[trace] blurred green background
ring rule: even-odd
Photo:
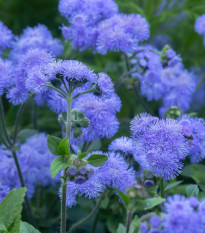
[[[204,69],[205,76],[205,48],[203,44],[203,38],[194,32],[194,25],[196,18],[200,15],[205,13],[205,0],[116,0],[120,8],[120,12],[127,13],[138,13],[147,19],[150,25],[151,36],[148,42],[156,46],[160,49],[167,43],[171,45],[176,52],[181,55],[184,64],[187,69],[200,68]],[[67,23],[65,19],[61,17],[58,11],[58,0],[0,0],[0,20],[4,22],[16,35],[20,35],[25,27],[30,26],[34,26],[39,23],[44,24],[49,28],[54,36],[59,38],[64,41],[59,28],[63,23]],[[77,52],[72,53],[70,44],[66,42],[63,58],[68,59],[70,58],[80,60],[93,68],[97,72],[107,72],[115,82],[123,72],[125,66],[122,53],[109,53],[105,56],[94,54],[91,51]],[[38,222],[37,224],[42,232],[56,232],[58,224],[58,217],[59,209],[57,204],[56,206],[57,188],[53,191],[48,189],[46,194],[42,195],[42,191],[40,186],[32,200]],[[119,85],[116,90],[122,101],[122,107],[118,117],[121,122],[119,131],[114,137],[125,136],[129,136],[129,125],[130,121],[136,114],[144,111],[133,92],[128,90],[127,87]],[[112,204],[109,206],[109,198],[104,202],[99,216],[96,216],[101,220],[97,227],[96,233],[107,232],[107,231],[115,232],[116,220],[118,223],[122,220],[123,207],[119,205],[117,198],[112,197]],[[38,120],[37,123],[37,130],[53,134],[60,135],[60,128],[57,122],[56,115],[47,108],[43,107],[37,109]],[[72,209],[72,217],[69,215],[70,222],[75,221],[88,213],[93,207],[93,201],[86,201],[82,199],[76,207]],[[18,107],[11,106],[4,98],[4,102],[6,113],[6,117],[9,128],[12,132],[16,114]],[[21,128],[32,128],[33,108],[33,102],[28,103],[21,122]],[[112,139],[104,139],[103,141],[94,145],[97,148],[100,144],[105,151],[108,145]],[[93,220],[80,228],[78,232],[90,232],[90,227]],[[157,114],[159,102],[151,102],[147,104]],[[205,117],[205,108],[203,107],[198,111],[198,116]],[[49,210],[51,212],[48,217]]]

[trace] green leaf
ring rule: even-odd
[[[52,154],[56,155],[62,155],[60,154],[59,154],[59,150],[58,147],[61,141],[61,139],[57,137],[48,135],[47,138],[47,144],[49,149]]]
[[[36,229],[31,225],[26,222],[21,221],[20,226],[20,232],[18,233],[39,233],[41,232]]]
[[[53,179],[54,179],[57,174],[63,169],[67,168],[69,166],[68,162],[64,160],[64,157],[59,157],[53,160],[51,165],[50,168],[51,175]]]
[[[126,207],[128,208],[128,207],[130,203],[130,198],[125,194],[116,188],[115,189],[120,197],[123,201]]]
[[[176,181],[178,182],[174,182],[169,184],[165,187],[165,191],[166,191],[173,188],[174,187],[182,183],[184,181]]]
[[[3,233],[6,232],[4,233],[9,233],[7,229],[3,223],[0,223],[0,232],[3,231]]]
[[[126,233],[126,227],[122,224],[120,223],[118,226],[117,233]]]
[[[68,148],[69,140],[67,137],[62,140],[60,142],[58,146],[58,151],[59,155],[67,155],[69,158],[71,156]]]
[[[204,183],[205,185],[205,175],[204,177],[205,169],[205,165],[199,164],[193,164],[189,165],[183,168],[182,173],[183,176],[188,177],[189,177],[195,180],[195,182],[199,184],[200,183]]]
[[[89,164],[95,167],[98,167],[103,166],[108,159],[108,156],[101,154],[92,154],[87,160]]]
[[[140,224],[138,220],[138,216],[136,214],[132,221],[130,227],[129,233],[137,233],[140,226]]]
[[[23,200],[27,189],[25,188],[20,188],[16,190],[12,190],[9,194],[8,192],[7,196],[1,201],[0,206],[0,219],[1,227],[5,227],[9,233],[15,233],[19,232],[20,228],[21,215],[22,207]]]
[[[78,157],[79,159],[83,159],[88,153],[89,152],[85,152],[83,153],[78,153]]]
[[[160,204],[166,201],[166,199],[159,197],[155,198],[150,198],[143,201],[140,201],[141,206],[138,207],[143,210],[147,210],[151,209]]]
[[[192,185],[194,184],[187,186],[186,191],[186,193],[188,197],[193,196],[197,196],[199,192],[199,190],[198,185]]]
[[[38,133],[38,131],[33,129],[24,129],[20,131],[17,135],[17,141],[22,143],[23,142],[29,137],[30,137]]]

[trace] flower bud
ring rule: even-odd
[[[86,178],[82,176],[77,176],[74,181],[76,184],[83,184],[86,180]]]
[[[87,173],[87,169],[84,167],[80,169],[80,173],[81,175],[85,175]]]
[[[70,167],[67,172],[69,174],[67,175],[75,176],[77,174],[77,170],[73,167]]]
[[[180,109],[176,106],[171,106],[171,107],[167,109],[165,113],[165,117],[168,118],[176,119],[180,116],[182,115],[182,110]]]
[[[154,182],[151,180],[145,180],[144,185],[149,188],[150,188],[154,186]]]

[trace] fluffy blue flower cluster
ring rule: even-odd
[[[199,34],[199,35],[203,35],[204,39],[204,46],[205,44],[205,14],[204,14],[200,16],[199,16],[196,21],[195,24],[195,32]]]
[[[182,127],[182,132],[186,138],[190,139],[188,142],[188,146],[189,150],[188,154],[190,155],[191,161],[192,163],[196,163],[200,162],[204,157],[205,159],[205,123],[204,119],[200,118],[195,118],[185,115],[183,115],[183,116],[179,118],[179,122]]]
[[[149,223],[142,223],[140,227],[141,233],[184,233],[184,232],[191,233],[203,233],[205,229],[205,219],[204,215],[205,207],[205,201],[200,202],[196,197],[191,197],[187,199],[186,197],[175,194],[174,196],[170,196],[164,206],[165,213],[160,217],[156,215],[149,219]]]
[[[0,56],[3,49],[4,50],[8,48],[11,48],[12,47],[13,39],[14,41],[14,36],[11,31],[11,30],[6,27],[3,23],[4,22],[0,21],[0,30],[1,34],[0,41]]]
[[[20,55],[21,56],[25,54],[31,49],[36,49],[43,50],[50,53],[55,56],[59,56],[62,55],[63,51],[63,46],[60,40],[55,38],[53,38],[51,33],[45,25],[40,24],[36,26],[32,28],[33,27],[27,27],[19,37],[16,37],[16,39],[12,47],[10,54],[11,59],[16,60],[20,59]]]
[[[134,142],[134,151],[133,155],[137,162],[139,162],[142,166],[144,168],[154,172],[157,176],[162,177],[167,180],[172,179],[179,174],[182,167],[182,162],[187,155],[188,151],[188,147],[187,142],[185,138],[182,133],[182,128],[178,121],[171,119],[161,120],[156,117],[146,114],[141,114],[133,119],[131,123],[131,129]]]
[[[12,62],[8,60],[4,60],[0,58],[0,96],[4,94],[5,90],[9,90],[7,89],[10,88],[14,82],[13,77],[13,67]]]
[[[50,152],[47,146],[47,138],[45,134],[41,133],[42,134],[37,134],[27,139],[25,143],[21,145],[19,151],[16,152],[18,157],[19,163],[24,179],[25,184],[28,189],[27,193],[30,199],[33,195],[35,190],[35,185],[40,185],[45,186],[54,184],[59,181],[57,177],[54,181],[50,174],[50,165],[54,157]],[[10,152],[2,149],[0,151],[1,155],[1,159],[0,168],[1,172],[0,181],[0,196],[4,196],[5,193],[12,189],[21,187],[21,184],[18,175],[17,169],[12,156]]]
[[[192,96],[195,89],[195,81],[193,75],[186,70],[183,66],[181,62],[181,58],[170,48],[164,51],[156,53],[156,50],[150,46],[138,47],[138,52],[136,56],[131,62],[133,66],[133,72],[134,70],[133,76],[137,77],[140,82],[141,86],[141,91],[142,95],[146,97],[148,101],[163,99],[163,107],[161,107],[159,111],[161,116],[165,116],[164,115],[167,109],[171,106],[176,106],[185,111],[189,109],[192,100]]]
[[[72,45],[74,49],[78,49],[82,51],[86,49],[92,49],[98,53],[105,54],[109,51],[122,51],[126,53],[134,51],[140,42],[148,39],[149,35],[149,26],[146,20],[139,15],[129,14],[131,15],[119,14],[118,11],[118,7],[116,3],[112,0],[85,0],[81,1],[77,0],[60,0],[59,6],[59,10],[62,16],[66,17],[71,25],[68,27],[64,25],[62,27],[62,33],[65,39],[72,40]]]
[[[134,170],[131,168],[129,168],[129,164],[126,163],[122,157],[122,156],[117,153],[112,152],[106,153],[100,151],[92,152],[92,154],[104,154],[108,156],[107,162],[101,167],[95,168],[89,165],[87,165],[88,168],[92,168],[93,170],[92,174],[88,177],[90,178],[82,184],[78,184],[74,182],[68,181],[67,186],[67,197],[66,204],[69,208],[76,204],[76,197],[84,195],[87,198],[95,198],[99,197],[106,188],[107,187],[111,187],[120,189],[121,191],[125,191],[129,187],[136,183],[135,174]],[[60,195],[61,197],[61,190]]]

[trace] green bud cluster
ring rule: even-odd
[[[159,179],[152,171],[148,171],[146,168],[141,176],[140,176],[142,184],[147,188],[151,188],[157,185],[159,180]]]
[[[172,106],[168,108],[165,113],[165,117],[168,118],[176,119],[181,116],[183,112],[182,112],[181,108],[180,110],[177,106]]]

